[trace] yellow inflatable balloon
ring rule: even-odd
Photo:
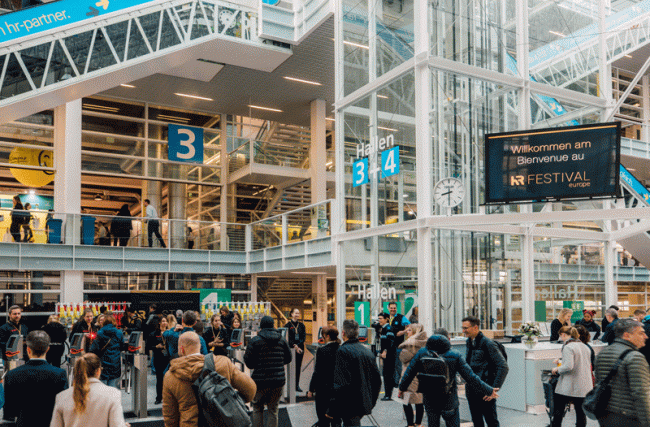
[[[23,165],[49,167],[53,167],[53,154],[52,150],[17,147],[11,151],[9,158],[9,163],[19,165]],[[53,181],[54,177],[54,172],[28,169],[22,169],[10,168],[11,174],[21,183],[29,187],[41,187],[46,185]]]

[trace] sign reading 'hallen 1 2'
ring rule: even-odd
[[[556,200],[574,198],[586,198],[615,196],[619,189],[620,137],[621,130],[620,123],[599,124],[485,135],[486,189],[486,204],[506,203],[517,201]]]
[[[369,144],[361,143],[357,144],[356,153],[359,159],[353,163],[353,187],[369,183],[369,176],[380,178],[385,178],[400,173],[399,146],[394,146],[394,135],[391,134],[384,138],[375,137]],[[369,157],[372,154],[381,152],[381,165],[370,168]]]
[[[203,153],[204,149],[203,143],[204,141],[202,128],[168,124],[168,159],[172,161],[188,162],[193,163],[203,163],[204,157]]]

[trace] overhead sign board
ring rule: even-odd
[[[153,0],[62,0],[49,3],[0,16],[0,44],[9,41],[36,34],[88,20],[114,12],[151,2]]]
[[[485,135],[486,189],[485,204],[506,203],[520,201],[536,201],[586,198],[616,196],[619,188],[620,142],[620,123],[599,124]]]

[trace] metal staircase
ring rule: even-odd
[[[130,9],[89,18],[77,23],[0,43],[0,116],[3,122],[24,117],[42,110],[168,69],[194,59],[202,59],[271,71],[291,55],[291,49],[271,45],[257,36],[257,10],[216,0],[154,0]],[[74,0],[63,1],[4,15],[3,19],[18,14],[39,16],[41,8],[71,2],[74,9]],[[250,55],[226,55],[233,46],[238,46],[240,52],[242,44],[247,46]]]
[[[560,87],[565,87],[597,71],[599,66],[598,21],[562,38],[556,40],[530,53],[530,75],[537,81]],[[650,0],[644,0],[605,19],[606,30],[607,62],[611,63],[650,43]]]

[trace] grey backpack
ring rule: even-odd
[[[200,409],[199,414],[199,427],[251,427],[252,423],[248,410],[243,399],[226,378],[215,371],[214,357],[213,354],[207,354],[205,358],[204,366],[202,372],[192,386]]]

